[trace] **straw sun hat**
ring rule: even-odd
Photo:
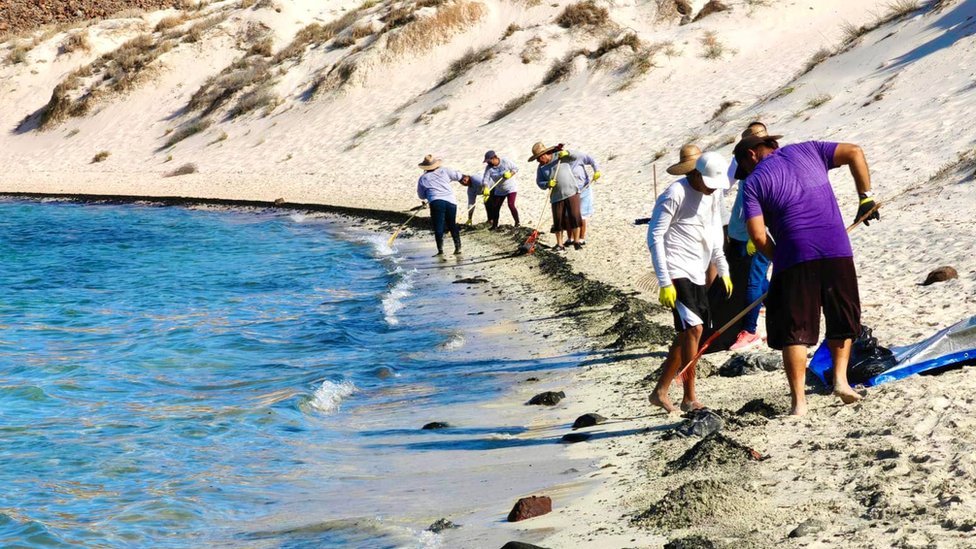
[[[417,165],[425,171],[431,171],[436,169],[440,167],[441,161],[440,159],[436,159],[431,155],[427,154],[421,163]]]
[[[542,142],[536,142],[532,147],[532,156],[528,159],[528,163],[534,161],[539,157],[545,154],[550,153],[561,148],[562,144],[555,146],[547,148]]]
[[[679,162],[670,166],[665,170],[672,175],[684,175],[694,170],[696,162],[703,153],[698,146],[693,144],[687,144],[681,147],[679,154]]]

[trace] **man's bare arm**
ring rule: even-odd
[[[772,242],[768,237],[763,215],[757,215],[746,220],[746,227],[750,238],[758,251],[767,257],[771,259],[773,255],[774,246]]]
[[[839,143],[835,151],[833,160],[835,166],[840,166],[844,165],[848,166],[856,184],[857,191],[859,195],[865,194],[871,190],[871,183],[869,170],[863,150],[857,145],[848,143]]]

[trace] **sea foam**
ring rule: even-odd
[[[356,390],[355,385],[348,381],[336,382],[325,380],[315,392],[308,404],[313,408],[319,411],[331,414],[337,412],[343,399],[353,394]]]

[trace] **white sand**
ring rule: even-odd
[[[577,56],[570,79],[540,89],[532,101],[497,123],[485,124],[504,103],[536,88],[554,60],[576,48],[594,49],[604,34],[562,29],[551,22],[568,1],[527,7],[525,1],[481,0],[487,12],[479,22],[432,49],[396,56],[379,45],[358,54],[359,69],[344,89],[303,100],[316,74],[346,56],[349,50],[310,49],[300,62],[275,67],[281,104],[268,116],[255,113],[227,122],[220,111],[211,127],[168,150],[159,150],[167,132],[190,118],[181,111],[198,86],[242,54],[236,37],[251,22],[268,25],[280,50],[306,23],[331,21],[359,1],[277,0],[280,10],[237,10],[238,1],[218,2],[208,8],[228,17],[197,44],[182,44],[159,58],[154,76],[126,95],[107,98],[87,117],[68,119],[50,131],[15,133],[16,124],[45,104],[54,86],[69,72],[152,26],[165,14],[147,14],[141,19],[102,22],[87,29],[94,50],[58,56],[59,34],[34,47],[24,64],[0,66],[0,191],[240,198],[404,210],[415,205],[416,163],[431,151],[462,171],[477,171],[488,147],[520,164],[520,206],[526,223],[539,211],[543,195],[533,187],[534,166],[525,162],[534,141],[564,142],[599,158],[605,175],[596,186],[597,211],[586,252],[569,254],[574,269],[627,290],[650,269],[643,231],[630,222],[651,212],[653,160],[657,152],[658,189],[670,182],[664,171],[682,142],[693,141],[730,153],[731,141],[751,119],[760,119],[788,142],[817,139],[853,142],[865,148],[883,221],[852,233],[866,322],[887,345],[909,343],[976,313],[976,272],[973,165],[929,178],[976,146],[972,114],[976,109],[976,4],[970,0],[943,2],[942,10],[920,10],[864,34],[847,49],[795,79],[818,49],[839,50],[845,21],[857,27],[874,21],[889,10],[884,3],[863,0],[729,1],[733,9],[685,26],[657,18],[655,2],[620,0],[607,4],[621,32],[631,28],[648,44],[670,42],[651,57],[654,67],[625,91],[630,54],[624,48],[593,62]],[[771,458],[748,473],[763,519],[749,519],[741,539],[824,546],[963,546],[971,528],[976,484],[972,451],[973,375],[962,370],[936,378],[914,378],[871,390],[864,404],[840,409],[830,397],[812,396],[812,415],[800,421],[778,420],[740,435]],[[568,450],[613,462],[595,491],[532,526],[554,529],[546,546],[654,546],[660,533],[633,529],[621,514],[641,511],[679,481],[636,471],[678,449],[655,433],[581,444]],[[630,417],[647,414],[646,390],[633,386],[660,358],[602,364],[582,374],[571,412],[593,411]],[[707,403],[735,410],[753,397],[784,398],[787,389],[780,373],[749,378],[701,380],[700,392]],[[435,88],[449,63],[470,49],[495,45],[495,56],[442,87]],[[850,175],[839,169],[832,174],[843,213],[852,220],[857,201]],[[826,531],[798,541],[783,541],[791,528],[811,515],[830,523]],[[954,265],[961,278],[924,288],[914,285],[940,265]],[[711,30],[726,50],[720,59],[704,59],[700,39]],[[527,41],[540,37],[543,59],[524,65],[520,59]],[[190,161],[200,167],[197,175],[163,179],[162,174]],[[419,123],[413,121],[441,104],[448,108]],[[652,428],[670,421],[663,417],[635,422]],[[112,153],[104,163],[89,163],[102,150]],[[880,460],[876,452],[891,448],[898,457]],[[362,16],[376,22],[382,2]],[[736,102],[716,119],[712,116],[725,101]],[[511,23],[522,28],[499,42]],[[830,96],[820,107],[809,106],[817,96]],[[705,530],[715,540],[734,535]]]

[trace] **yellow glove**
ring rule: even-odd
[[[600,179],[602,174],[599,171],[595,171],[593,174],[592,179],[594,182]]]
[[[465,225],[469,226],[473,225],[473,223],[472,219],[468,219],[465,224]]]
[[[558,154],[558,158],[564,158],[570,155],[569,151],[564,150],[560,150]]]
[[[677,293],[673,285],[669,285],[661,288],[659,294],[659,302],[664,306],[670,309],[674,309],[676,307]]]
[[[490,196],[490,188],[486,186],[483,189],[482,193],[484,197],[486,197]]]
[[[733,284],[730,276],[725,274],[722,278],[726,291],[727,297],[731,297],[733,292]]]
[[[746,248],[747,254],[747,255],[751,257],[752,256],[757,252],[757,248],[756,248],[754,243],[750,238],[747,242]]]
[[[555,187],[557,183],[555,179],[553,179],[548,182],[548,186],[550,189]]]
[[[510,171],[507,171],[502,174],[503,178],[507,180],[508,179],[512,178],[514,174]]]

